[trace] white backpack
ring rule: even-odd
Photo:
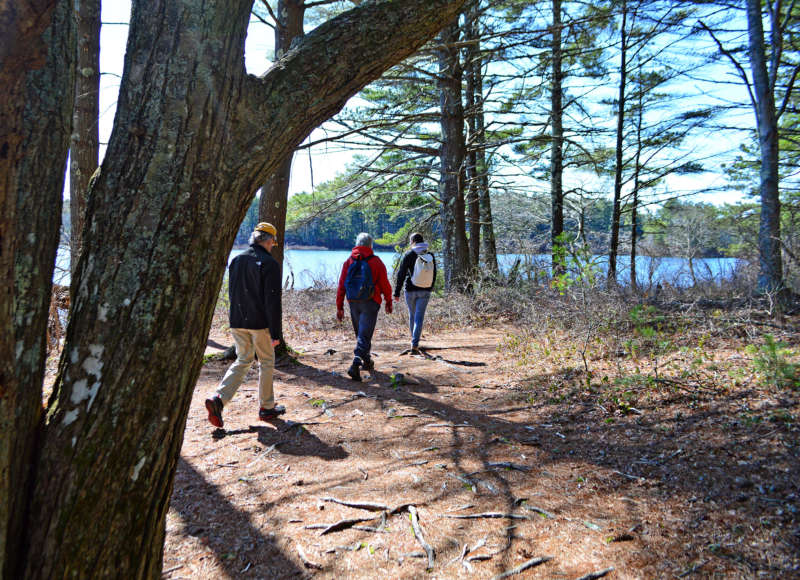
[[[434,274],[434,258],[432,254],[428,253],[424,253],[417,256],[414,266],[414,268],[410,278],[413,285],[422,288],[430,288],[433,286]]]

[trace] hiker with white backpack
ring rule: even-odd
[[[411,354],[420,354],[419,345],[425,313],[436,278],[436,263],[433,254],[428,251],[428,246],[421,233],[412,233],[409,238],[410,248],[404,255],[396,274],[394,300],[399,301],[401,288],[405,288],[405,298],[409,313],[409,324],[411,335]]]
[[[391,298],[392,291],[385,266],[378,256],[374,255],[372,247],[374,239],[367,233],[359,233],[350,257],[343,264],[339,280],[336,302],[337,312],[337,319],[341,322],[344,316],[344,302],[347,298],[352,323],[357,339],[353,362],[346,372],[355,381],[361,381],[360,369],[371,371],[375,368],[371,355],[371,343],[383,295],[386,301],[385,308],[387,314],[391,314],[393,307]]]

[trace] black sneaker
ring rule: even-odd
[[[208,421],[214,426],[218,428],[222,428],[224,423],[222,417],[223,404],[219,396],[215,396],[205,400],[205,406],[208,412]]]
[[[421,352],[418,346],[412,346],[410,350],[410,354],[415,355],[421,355]]]
[[[359,365],[354,363],[348,368],[347,373],[352,380],[359,382],[361,382],[360,369]]]
[[[261,421],[267,421],[280,415],[284,414],[286,410],[283,405],[276,405],[273,409],[260,408],[258,416]]]

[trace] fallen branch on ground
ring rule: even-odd
[[[537,566],[552,559],[552,557],[546,556],[545,557],[533,558],[514,568],[506,571],[493,577],[492,580],[500,580],[520,573],[532,567]]]
[[[371,518],[357,518],[341,520],[335,523],[327,525],[323,524],[312,524],[306,527],[306,529],[316,529],[323,525],[325,526],[320,535],[325,535],[334,532],[350,528],[358,524],[372,521],[378,518],[373,517]]]
[[[319,564],[308,559],[304,552],[303,548],[298,543],[296,546],[298,554],[301,560],[306,567],[320,570],[323,569],[323,566]]]
[[[407,510],[413,504],[407,503],[400,504],[392,508],[386,505],[373,502],[361,501],[351,501],[341,500],[331,497],[324,497],[319,499],[322,501],[335,503],[349,507],[371,511],[382,511],[389,515],[393,515]]]
[[[514,514],[499,512],[484,512],[484,513],[460,515],[443,515],[442,517],[453,519],[468,519],[491,518],[499,518],[516,519],[529,520],[530,518],[524,515]]]
[[[350,507],[372,511],[391,511],[390,507],[382,504],[364,501],[350,501],[342,500],[332,497],[321,497],[321,501],[334,503]]]
[[[605,576],[614,570],[614,567],[611,567],[604,570],[587,574],[577,579],[578,580],[595,580],[601,578]]]
[[[411,505],[407,507],[410,515],[411,523],[415,536],[427,554],[428,562],[428,569],[432,570],[434,566],[435,553],[433,548],[428,544],[423,535],[418,519],[417,511],[415,506]]]
[[[284,442],[280,442],[272,445],[267,448],[261,453],[252,461],[246,466],[247,469],[259,461],[269,453],[275,450],[277,445]]]
[[[525,500],[522,500],[517,503],[525,509],[539,514],[547,518],[555,519],[556,516],[554,514],[536,506],[528,505]]]
[[[464,477],[453,474],[447,474],[451,477],[471,487],[474,493],[477,489],[477,486],[480,485],[484,487],[493,494],[497,494],[496,488],[486,481],[482,480],[474,480]]]
[[[505,468],[519,471],[528,472],[532,469],[528,466],[511,462],[492,462],[487,465],[491,468]]]

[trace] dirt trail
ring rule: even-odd
[[[741,428],[729,426],[743,405],[769,404],[769,397],[751,388],[722,395],[674,390],[658,392],[638,402],[635,411],[622,415],[602,404],[596,392],[584,391],[575,366],[554,365],[547,357],[523,365],[499,344],[521,332],[503,326],[437,333],[422,340],[427,356],[402,355],[407,340],[398,332],[379,329],[373,345],[377,369],[360,384],[345,376],[354,341],[346,329],[289,337],[292,346],[302,352],[296,364],[282,363],[275,371],[276,402],[285,405],[288,413],[269,424],[257,420],[257,366],[224,412],[225,430],[216,430],[208,424],[203,404],[228,366],[216,361],[204,366],[191,407],[168,520],[164,564],[165,578],[421,578],[490,578],[521,565],[531,565],[516,578],[576,578],[605,571],[608,578],[799,577],[797,424],[772,423]],[[391,510],[375,512],[330,501],[379,503]],[[217,330],[210,344],[227,345],[231,340]],[[798,417],[797,397],[783,402]],[[413,532],[411,511],[418,516],[418,533]],[[324,526],[339,523],[347,529],[327,531]]]

